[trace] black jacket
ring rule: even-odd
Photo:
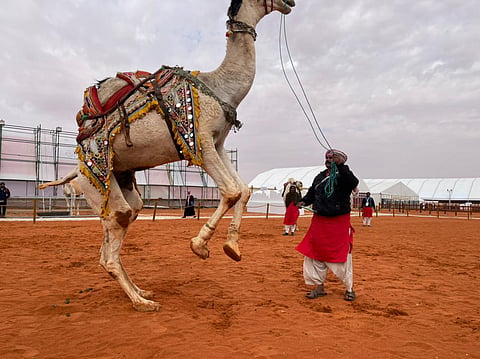
[[[312,209],[319,215],[331,217],[350,213],[351,209],[350,198],[352,192],[357,186],[359,182],[358,178],[352,173],[347,165],[343,164],[341,165],[337,165],[337,171],[335,181],[333,186],[334,190],[329,198],[324,190],[327,183],[327,170],[323,171],[317,175],[307,193],[301,200],[307,206],[312,204]]]
[[[367,203],[367,197],[365,197],[364,199],[363,197],[361,208],[368,207],[373,207],[374,210],[375,208],[375,203],[373,198],[372,197],[368,197],[368,206]]]
[[[4,189],[0,188],[0,201],[5,202],[10,196],[10,192],[7,187],[2,188]]]

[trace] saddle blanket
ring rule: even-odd
[[[162,68],[152,76],[148,73],[140,71],[135,73],[118,73],[112,86],[114,90],[103,105],[99,99],[104,82],[86,89],[84,95],[84,105],[77,115],[77,122],[79,126],[78,143],[76,151],[80,161],[80,170],[100,192],[103,196],[104,201],[101,214],[104,219],[109,213],[108,199],[110,191],[110,180],[112,175],[114,154],[112,144],[115,137],[122,129],[127,131],[130,124],[142,118],[150,111],[155,111],[172,122],[169,125],[175,142],[184,158],[194,165],[201,165],[203,161],[201,153],[201,142],[197,131],[198,123],[198,118],[200,114],[197,90],[184,74],[186,73],[182,68]],[[164,114],[155,93],[153,81],[158,84],[168,116]],[[120,104],[118,103],[124,96],[129,97]],[[199,72],[187,73],[196,76]],[[135,86],[139,87],[129,95]]]

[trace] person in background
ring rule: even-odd
[[[373,212],[375,209],[375,204],[374,199],[370,197],[370,192],[367,192],[365,198],[363,198],[361,208],[362,208],[363,226],[371,226],[371,223]]]
[[[195,207],[195,199],[191,192],[187,192],[187,196],[185,204],[184,213],[183,217],[181,218],[185,218],[191,216],[196,217],[195,212],[194,205]]]
[[[289,193],[289,189],[291,185],[295,184],[295,179],[293,178],[289,178],[288,181],[283,184],[283,189],[282,194],[281,194],[284,201],[285,202],[286,195]]]
[[[296,184],[294,183],[289,186],[288,192],[285,197],[285,202],[286,210],[283,223],[285,226],[285,231],[283,235],[285,236],[289,235],[289,233],[293,236],[295,232],[296,228],[296,224],[300,213],[298,206],[297,206],[301,199],[301,195]]]
[[[6,215],[7,201],[9,197],[10,199],[10,192],[8,188],[6,187],[4,182],[1,182],[0,185],[0,217],[5,217]]]
[[[352,262],[353,228],[350,221],[351,204],[350,199],[352,193],[358,185],[359,181],[346,164],[347,156],[343,151],[332,149],[325,153],[325,163],[326,169],[316,176],[306,195],[299,201],[299,206],[307,206],[312,205],[313,217],[309,228],[305,236],[295,249],[304,255],[303,270],[304,279],[306,284],[315,286],[313,290],[306,294],[306,298],[313,299],[326,295],[324,285],[329,269],[342,281],[346,289],[344,300],[353,301],[356,297],[353,287],[353,267]]]

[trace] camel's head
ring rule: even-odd
[[[228,10],[228,14],[229,18],[235,18],[243,4],[245,6],[254,7],[252,8],[258,7],[262,8],[264,12],[264,15],[272,12],[276,10],[284,14],[289,14],[295,5],[295,0],[232,0],[230,6]]]

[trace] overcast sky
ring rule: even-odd
[[[293,12],[284,18],[290,53],[317,120],[331,146],[347,152],[352,170],[363,178],[480,177],[480,0],[338,0],[334,1],[298,0]],[[75,115],[82,104],[83,90],[98,80],[114,75],[118,71],[144,70],[153,72],[163,65],[179,65],[189,70],[211,71],[220,64],[225,54],[225,21],[229,0],[3,0],[0,12],[0,70],[0,117],[8,124],[49,128],[61,126],[66,130],[76,131]],[[273,168],[323,165],[324,150],[316,140],[308,121],[289,88],[283,74],[279,52],[280,14],[276,12],[264,18],[257,27],[257,75],[252,89],[238,109],[239,119],[245,124],[239,132],[230,134],[225,147],[239,150],[239,173],[248,182],[259,173]],[[291,81],[295,80],[283,46],[284,63]]]

